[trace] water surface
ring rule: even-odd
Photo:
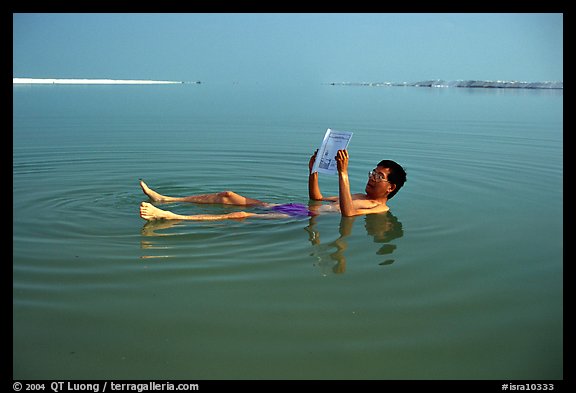
[[[144,86],[13,86],[13,379],[561,379],[563,375],[563,286],[562,91],[537,91],[320,86],[205,85]],[[138,185],[138,177],[165,195],[184,195],[229,190],[272,202],[307,202],[307,162],[328,128],[355,132],[349,148],[352,192],[363,191],[368,172],[383,158],[399,161],[408,171],[408,183],[390,203],[390,214],[344,219],[336,214],[304,219],[145,223],[138,215],[138,204],[146,199]],[[230,212],[239,208],[179,203],[159,206],[185,214]],[[324,195],[337,195],[337,177],[321,175],[320,184]]]

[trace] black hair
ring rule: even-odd
[[[394,161],[390,160],[383,160],[376,166],[390,169],[390,173],[388,175],[388,181],[391,183],[396,185],[396,188],[388,195],[388,199],[391,199],[400,189],[406,181],[406,172],[403,167]]]

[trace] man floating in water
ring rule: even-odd
[[[181,197],[165,196],[151,189],[144,181],[140,179],[140,185],[144,193],[154,202],[166,203],[173,202],[187,202],[201,204],[219,204],[261,208],[255,212],[242,211],[223,214],[182,215],[161,209],[147,202],[142,202],[140,206],[140,216],[146,220],[187,220],[206,221],[253,218],[272,218],[303,217],[316,215],[326,212],[339,212],[346,217],[387,212],[389,208],[386,203],[400,190],[406,180],[406,173],[400,165],[390,160],[383,160],[370,172],[364,193],[351,194],[348,173],[349,154],[347,150],[339,150],[336,156],[339,184],[339,196],[323,197],[318,182],[318,172],[312,172],[312,168],[316,158],[317,150],[311,157],[309,163],[310,172],[308,186],[310,200],[332,202],[327,205],[307,205],[293,203],[283,204],[274,204],[246,197],[230,191]]]

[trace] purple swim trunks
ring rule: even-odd
[[[307,206],[303,204],[293,203],[289,203],[287,204],[283,204],[271,207],[271,210],[291,216],[296,217],[301,217],[312,216],[314,213],[310,212]]]

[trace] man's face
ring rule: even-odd
[[[365,191],[368,196],[372,198],[379,198],[386,197],[396,186],[388,181],[388,176],[390,173],[390,169],[383,167],[376,167],[372,172],[371,170],[366,186]]]

